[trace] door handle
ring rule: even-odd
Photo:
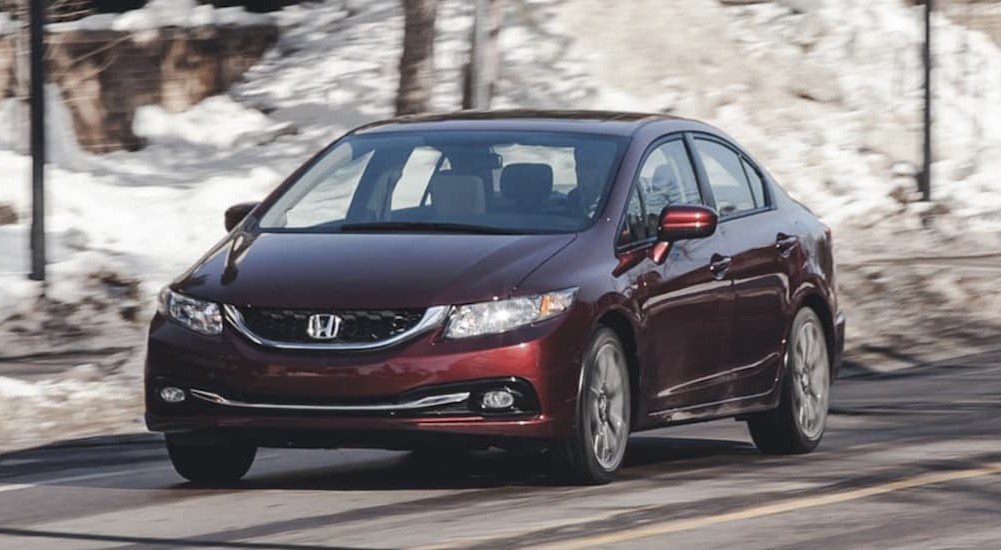
[[[724,278],[732,265],[732,258],[729,256],[723,256],[719,254],[713,254],[710,260],[709,269],[716,280],[720,280]]]
[[[799,238],[796,236],[790,236],[783,233],[779,233],[776,238],[776,249],[779,255],[783,258],[788,258],[799,243]]]

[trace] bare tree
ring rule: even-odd
[[[429,110],[433,83],[433,58],[434,30],[437,6],[437,0],[403,0],[405,15],[405,24],[403,50],[400,62],[400,81],[396,104],[396,114],[400,115],[424,112]]]
[[[474,0],[474,24],[471,33],[469,62],[463,67],[463,109],[489,109],[494,94],[500,63],[499,38],[504,16],[503,0]]]

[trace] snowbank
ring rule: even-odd
[[[7,13],[0,13],[0,35],[11,34],[17,31],[18,27],[13,21]]]
[[[208,4],[200,5],[194,0],[151,0],[142,8],[119,14],[99,14],[86,17],[75,21],[49,24],[48,30],[53,32],[113,30],[118,31],[136,32],[168,27],[227,26],[238,25],[255,25],[270,24],[273,20],[269,15],[248,13],[242,7],[216,8]]]
[[[921,225],[928,211],[914,202],[915,179],[895,176],[892,168],[902,162],[917,165],[920,151],[921,41],[920,9],[898,1],[824,0],[802,15],[775,3],[726,8],[713,0],[696,0],[683,5],[652,0],[637,0],[613,6],[599,0],[571,0],[564,4],[557,26],[563,34],[577,36],[570,50],[600,82],[592,105],[610,108],[632,105],[706,119],[727,131],[757,154],[784,186],[837,228],[893,231],[906,225]],[[935,19],[936,160],[933,171],[938,212],[951,211],[955,216],[940,217],[943,231],[959,219],[965,227],[984,232],[1001,230],[1001,182],[996,177],[1001,135],[1001,49],[985,36],[939,18]],[[884,228],[888,217],[898,219]],[[631,33],[620,32],[631,24]]]
[[[229,149],[261,144],[282,134],[294,132],[294,126],[276,122],[259,111],[247,108],[227,96],[216,96],[207,99],[190,109],[181,113],[171,113],[159,106],[143,106],[137,111],[134,126],[135,135],[147,138],[151,143],[169,144],[181,141],[194,146],[206,146],[221,149]]]
[[[68,434],[79,437],[143,431],[141,414],[142,394],[134,380],[128,384],[116,378],[97,381],[84,381],[65,379],[30,383],[0,376],[0,452],[61,438]]]

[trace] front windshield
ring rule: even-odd
[[[288,188],[261,217],[258,227],[265,231],[323,232],[352,231],[460,230],[507,233],[545,233],[578,231],[592,224],[607,193],[626,140],[620,137],[584,134],[499,131],[489,132],[439,131],[435,132],[401,132],[348,137],[325,153]]]

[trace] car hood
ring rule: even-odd
[[[387,308],[414,308],[475,302],[507,295],[535,269],[573,241],[576,235],[366,234],[242,233],[238,231],[218,245],[175,284],[175,290],[204,299],[229,304],[276,308],[377,309]]]

